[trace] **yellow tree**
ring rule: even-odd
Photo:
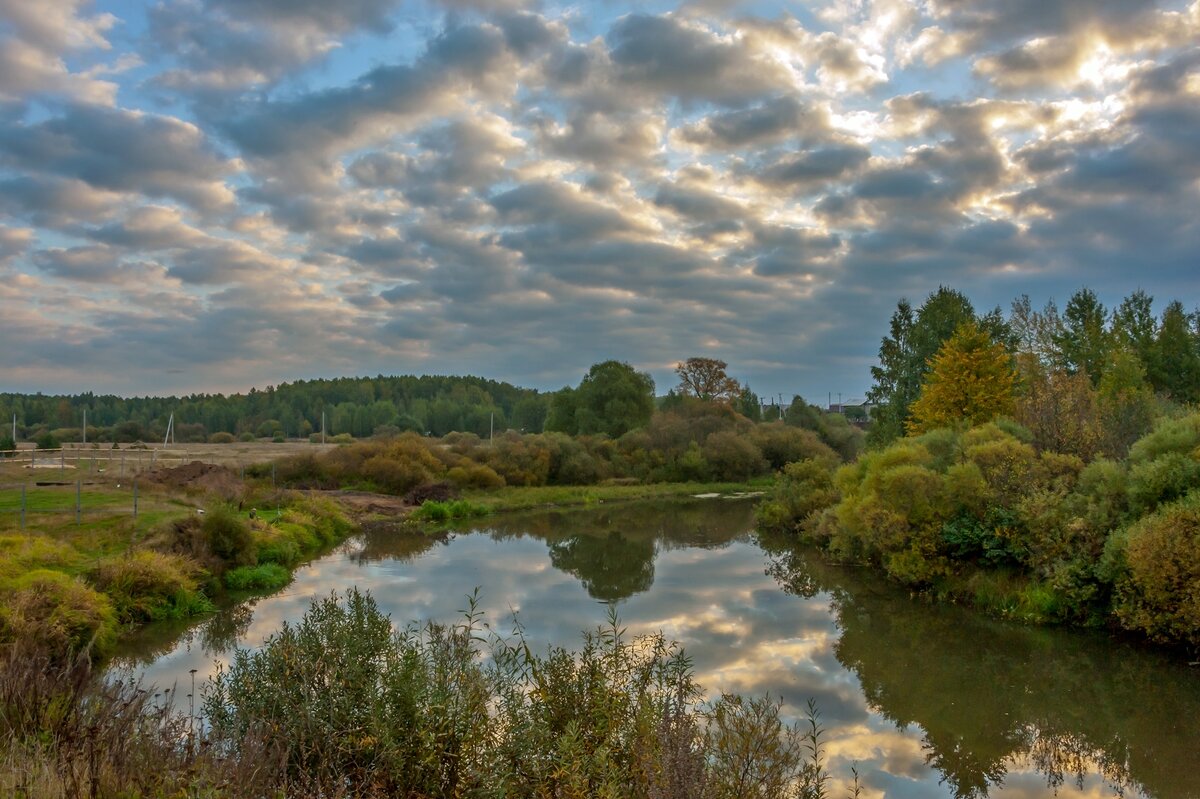
[[[952,337],[945,342],[931,361],[929,372],[918,399],[911,407],[911,416],[906,423],[907,432],[915,434],[964,422],[975,424],[986,422],[999,415],[1012,413],[1016,378],[1011,358],[1004,346],[996,342],[972,321],[961,324]]]

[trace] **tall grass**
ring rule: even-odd
[[[822,732],[812,705],[807,728],[785,724],[777,701],[726,696],[710,707],[700,705],[701,689],[693,682],[691,662],[679,647],[659,635],[629,639],[614,615],[606,626],[585,635],[580,651],[555,648],[535,654],[518,629],[512,637],[499,637],[487,627],[472,600],[462,623],[395,629],[370,596],[352,588],[342,599],[335,595],[314,601],[301,623],[285,626],[255,652],[242,651],[210,684],[204,703],[214,753],[236,761],[245,741],[269,741],[277,755],[269,781],[290,796],[332,795],[450,797],[617,797],[730,799],[745,797],[814,799],[827,795]]]
[[[492,633],[472,600],[462,622],[395,629],[368,594],[355,590],[314,601],[298,625],[286,625],[255,652],[241,651],[203,690],[202,712],[177,712],[169,694],[149,694],[131,683],[95,680],[87,657],[57,661],[38,648],[14,644],[0,651],[0,795],[26,799],[58,797],[424,797],[523,797],[669,799],[822,799],[829,794],[822,729],[812,703],[806,724],[791,725],[782,720],[780,701],[726,696],[706,706],[685,653],[660,635],[630,638],[615,617],[587,635],[578,651],[555,647],[535,654],[518,629],[508,638]]]

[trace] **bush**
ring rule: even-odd
[[[1200,645],[1200,496],[1194,496],[1166,506],[1132,525],[1123,536],[1125,571],[1118,579],[1115,614],[1125,628],[1144,633],[1154,641]]]
[[[821,460],[828,461],[831,467],[839,461],[839,456],[831,449],[811,430],[788,426],[780,421],[756,425],[749,434],[750,441],[757,446],[772,469],[782,469],[785,465],[806,460]]]
[[[217,432],[209,435],[209,443],[216,444],[225,444],[234,443],[236,439],[232,433],[226,432]]]
[[[761,452],[751,441],[731,431],[715,433],[709,436],[702,448],[702,453],[710,468],[712,475],[719,480],[733,482],[743,481],[766,472],[768,465]]]
[[[198,591],[200,571],[193,563],[179,556],[143,550],[127,556],[118,556],[102,561],[88,573],[88,577],[91,583],[110,597],[119,621],[123,623],[138,623],[172,618],[177,619],[212,610],[214,606]]]
[[[457,466],[447,470],[446,479],[460,488],[468,488],[489,489],[502,487],[506,484],[505,479],[498,474],[491,468],[485,465],[474,464],[465,466]]]
[[[1193,489],[1200,488],[1200,460],[1185,454],[1168,452],[1152,460],[1134,463],[1128,477],[1128,493],[1131,508],[1138,513],[1148,513],[1161,504],[1182,498]]]
[[[695,706],[702,694],[692,679],[690,660],[660,635],[627,640],[616,619],[586,636],[578,653],[556,647],[536,656],[523,639],[505,640],[488,633],[473,600],[463,623],[395,629],[370,596],[352,588],[341,602],[336,595],[314,601],[298,625],[285,625],[256,651],[238,650],[229,668],[213,677],[204,705],[214,755],[235,758],[245,742],[267,739],[280,756],[255,763],[266,781],[299,796],[548,796],[576,799],[597,796],[703,796],[708,799],[816,797],[825,783],[823,737],[813,705],[804,729],[783,725],[778,701],[724,697],[705,715]]]
[[[276,563],[264,563],[254,566],[241,566],[226,573],[223,578],[227,589],[239,591],[267,591],[276,590],[285,586],[291,582],[292,578],[291,572],[286,568]]]
[[[238,436],[238,440],[245,443],[256,441],[256,437],[253,432],[245,431]]]
[[[766,529],[790,531],[803,530],[811,515],[838,502],[838,494],[833,485],[832,473],[826,462],[810,459],[786,465],[768,494],[756,509],[756,518],[759,525]]]
[[[328,442],[336,444],[350,444],[354,442],[354,439],[352,435],[348,433],[341,433],[327,438]]]
[[[227,505],[215,505],[208,509],[201,526],[202,531],[213,554],[224,561],[238,565],[251,565],[256,562],[255,542],[249,526]]]
[[[0,612],[0,641],[36,641],[52,652],[60,654],[87,652],[104,654],[115,641],[117,625],[116,615],[108,597],[75,578],[57,571],[37,569],[0,583],[0,595],[4,600]]]

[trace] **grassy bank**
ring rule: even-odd
[[[294,493],[270,493],[264,487],[242,484],[235,487],[242,500],[278,509],[258,519],[224,500],[203,493],[143,483],[134,517],[131,487],[112,480],[95,480],[77,495],[75,485],[28,486],[24,495],[25,525],[20,524],[21,488],[7,488],[0,493],[0,562],[0,645],[36,640],[59,658],[106,656],[119,636],[145,623],[190,617],[212,611],[215,601],[240,592],[270,590],[287,584],[293,567],[347,536],[353,526],[334,503]],[[83,509],[76,523],[76,500]]]
[[[702,494],[731,494],[760,492],[768,489],[773,483],[769,478],[759,478],[746,482],[692,482],[579,486],[512,486],[488,490],[469,490],[462,493],[464,499],[491,512],[516,511],[550,507],[591,506],[599,503],[632,501],[691,496]]]

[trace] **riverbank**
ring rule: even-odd
[[[1026,429],[1004,420],[963,430],[943,429],[905,438],[839,468],[811,460],[788,465],[759,508],[759,525],[820,545],[835,560],[869,564],[908,589],[934,599],[954,601],[1023,622],[1109,628],[1196,654],[1200,641],[1200,491],[1200,412],[1165,420],[1131,446],[1126,459],[1085,461],[1077,456],[1033,448]]]
[[[328,500],[269,488],[269,483],[241,481],[232,470],[196,463],[144,475],[136,488],[123,478],[95,474],[75,484],[38,483],[0,490],[0,509],[9,510],[0,519],[0,644],[11,646],[33,642],[58,659],[84,654],[90,659],[104,659],[120,637],[151,622],[186,619],[211,612],[227,596],[275,589],[289,583],[294,568],[344,539],[355,528],[341,508]]]
[[[487,490],[466,490],[461,497],[491,513],[558,507],[587,507],[602,503],[641,501],[657,499],[702,496],[737,496],[758,495],[772,486],[772,478],[759,478],[745,482],[690,482],[638,484],[607,484],[584,486],[516,486]]]

